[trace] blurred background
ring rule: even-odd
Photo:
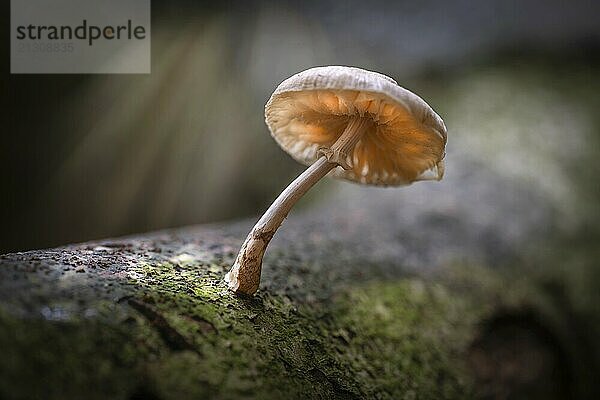
[[[482,1],[335,1],[331,0],[218,2],[176,1],[152,3],[152,73],[148,75],[9,75],[8,59],[3,65],[3,132],[0,153],[0,252],[16,251],[165,228],[257,216],[303,168],[276,146],[263,121],[263,107],[273,89],[287,76],[316,65],[352,65],[385,73],[427,100],[444,119],[449,131],[446,179],[440,183],[424,183],[402,189],[369,189],[327,179],[301,203],[299,209],[331,203],[332,199],[400,198],[418,205],[432,201],[437,210],[447,211],[468,203],[464,217],[513,241],[528,241],[532,231],[591,246],[600,238],[599,200],[600,144],[600,27],[598,2],[547,0],[523,1],[486,0]],[[486,245],[496,248],[500,242],[492,239]],[[9,12],[0,17],[9,26]],[[8,39],[2,42],[7,55]]]

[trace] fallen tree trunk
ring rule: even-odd
[[[388,202],[377,207],[342,206],[291,219],[275,238],[266,256],[261,291],[253,298],[237,297],[227,291],[223,279],[251,222],[198,227],[1,256],[0,261],[0,399],[25,399],[338,398],[424,398],[593,398],[597,393],[594,378],[597,326],[567,304],[573,299],[557,288],[561,277],[543,273],[541,281],[514,256],[520,250],[505,236],[484,236],[450,209],[422,212],[420,219],[403,219],[383,211],[393,209]],[[461,230],[440,240],[440,231]]]

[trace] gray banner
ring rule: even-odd
[[[150,73],[150,0],[11,0],[11,73]]]

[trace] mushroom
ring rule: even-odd
[[[394,80],[382,74],[358,68],[341,66],[327,66],[308,69],[285,80],[278,86],[265,106],[266,123],[273,137],[280,146],[295,159],[309,167],[284,190],[254,226],[241,247],[233,266],[225,278],[230,290],[243,294],[254,295],[259,285],[263,255],[269,242],[293,206],[313,185],[330,172],[332,176],[364,184],[382,186],[399,186],[422,180],[440,180],[443,176],[447,132],[443,121],[420,97],[398,85]]]

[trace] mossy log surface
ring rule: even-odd
[[[419,218],[400,218],[404,213],[385,214],[391,204],[382,202],[379,207],[343,205],[290,218],[276,236],[265,258],[261,288],[255,298],[239,297],[227,291],[223,279],[252,221],[197,227],[0,256],[0,399],[178,399],[299,398],[348,399],[581,398],[593,396],[597,325],[584,325],[586,316],[570,308],[551,278],[542,285],[528,274],[504,266],[515,262],[517,235],[483,236],[476,226],[449,209],[422,212]]]

